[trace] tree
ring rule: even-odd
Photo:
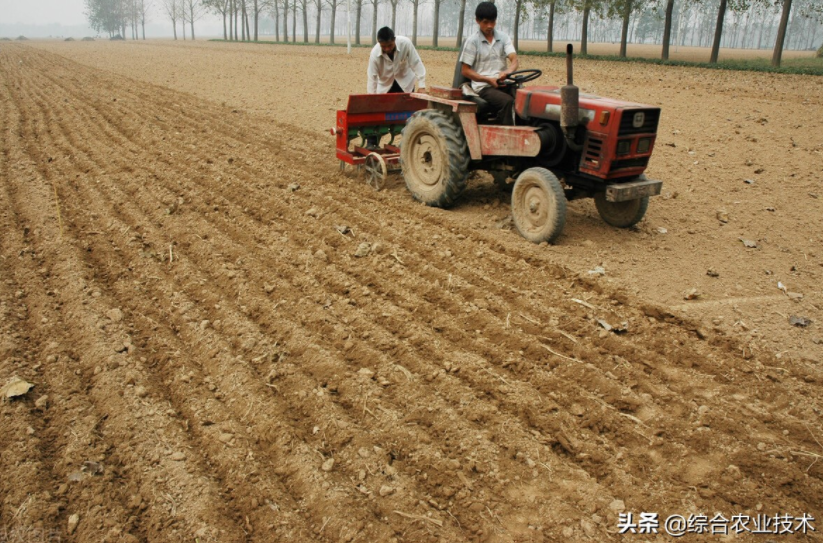
[[[261,2],[258,0],[253,0],[254,28],[254,41],[256,42],[258,41],[259,19],[260,10],[262,9]]]
[[[320,43],[320,38],[321,16],[322,12],[323,0],[312,0],[315,6],[316,10],[316,20],[315,39],[315,43],[318,44]]]
[[[308,43],[308,12],[307,8],[308,0],[301,0],[301,4],[303,27],[303,42]]]
[[[292,43],[296,43],[296,32],[297,26],[296,22],[297,4],[297,0],[292,0]]]
[[[355,34],[355,44],[360,46],[360,36],[361,24],[362,10],[363,0],[355,0],[356,11]]]
[[[339,3],[339,0],[326,0],[331,10],[330,31],[330,43],[333,44],[335,43],[335,33],[336,13],[337,7]]]
[[[258,41],[259,31],[259,23],[261,14],[265,11],[272,11],[277,9],[274,0],[253,0],[252,8],[253,14],[253,36],[254,41]],[[275,27],[279,23],[279,19],[275,18],[276,22]]]
[[[148,13],[151,6],[151,0],[137,0],[136,4],[136,8],[137,22],[140,24],[142,32],[142,39],[145,40],[145,27],[148,17]]]
[[[593,12],[598,14],[604,7],[604,2],[607,0],[570,0],[569,3],[572,8],[582,12],[581,46],[580,51],[581,55],[587,55],[587,50],[589,23],[590,16]]]
[[[392,6],[391,27],[393,30],[396,29],[396,11],[398,3],[399,0],[389,0]]]
[[[627,46],[630,22],[631,15],[635,12],[642,11],[643,5],[643,0],[613,0],[609,5],[608,15],[612,17],[620,17],[622,22],[621,27],[621,32],[619,56],[625,58],[627,54]]]
[[[112,36],[119,33],[124,34],[128,15],[128,5],[122,0],[85,0],[86,14],[90,27],[99,32],[105,32]]]
[[[553,48],[554,20],[556,9],[557,4],[557,0],[551,0],[549,3],[549,15],[547,23],[547,52],[552,52]]]
[[[773,54],[771,65],[775,67],[779,67],[781,62],[787,27],[792,5],[792,0],[782,0],[783,7]]]
[[[710,59],[710,63],[716,63],[718,59],[720,45],[722,34],[725,15],[727,8],[727,0],[720,0],[720,4],[718,10],[717,20],[715,30],[714,38],[711,51]]]
[[[456,45],[458,49],[462,49],[463,36],[466,4],[466,0],[460,0],[459,20],[458,24],[458,28],[456,40]],[[393,0],[393,5],[396,5],[396,0]],[[394,17],[394,10],[393,15]]]
[[[521,11],[523,3],[523,0],[515,0],[515,9],[513,29],[513,45],[516,51],[518,50],[519,40],[519,27]]]
[[[442,0],[433,0],[434,4],[433,32],[432,41],[433,47],[438,47],[439,32],[440,10]],[[519,2],[523,0],[517,0]]]
[[[373,8],[372,17],[372,31],[371,42],[374,46],[377,42],[377,26],[378,10],[379,0],[370,0]]]
[[[182,16],[182,12],[181,5],[179,0],[160,0],[161,4],[161,8],[166,15],[170,20],[172,22],[174,39],[177,40],[177,22]]]
[[[204,7],[201,3],[201,0],[183,0],[183,4],[186,18],[190,24],[192,41],[195,39],[194,22],[202,17],[204,11]]]
[[[283,0],[283,39],[286,44],[289,40],[288,35],[288,26],[289,0]]]
[[[663,60],[669,60],[669,50],[671,38],[672,17],[673,15],[674,0],[667,0],[665,11],[665,17],[663,38],[662,51],[661,56]]]
[[[417,46],[417,42],[418,10],[420,0],[411,0],[413,7],[413,20],[412,25],[413,23],[412,41],[413,45]]]

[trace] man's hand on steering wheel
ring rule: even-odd
[[[524,83],[532,81],[538,78],[542,75],[542,71],[535,69],[524,69],[508,73],[505,78],[501,78],[497,81],[500,86],[518,85],[518,86]],[[501,76],[507,72],[501,72]]]

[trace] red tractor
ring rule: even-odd
[[[538,70],[522,70],[512,74],[507,82],[515,97],[516,126],[484,124],[484,104],[477,98],[465,97],[459,88],[433,87],[428,94],[411,93],[411,98],[426,101],[427,107],[416,111],[408,118],[402,131],[399,156],[403,177],[414,198],[430,206],[447,207],[454,203],[466,186],[468,172],[475,170],[487,170],[499,185],[512,186],[511,206],[514,224],[522,236],[535,243],[555,241],[564,227],[567,201],[593,196],[598,212],[606,223],[618,227],[629,227],[640,221],[647,210],[649,197],[660,193],[662,182],[648,179],[643,175],[653,151],[661,108],[579,93],[572,81],[572,48],[570,44],[567,48],[567,85],[561,88],[548,86],[520,87],[543,74]]]

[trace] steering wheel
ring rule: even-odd
[[[542,71],[537,69],[526,69],[513,72],[504,80],[500,83],[504,85],[515,85],[519,86],[524,83],[532,81],[538,78],[542,75]]]

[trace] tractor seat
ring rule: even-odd
[[[473,95],[469,95],[464,92],[463,99],[477,104],[476,116],[479,124],[494,124],[496,121],[496,112],[492,111],[491,105],[485,100],[479,96]],[[455,67],[452,87],[456,89],[463,89],[464,84],[471,84],[470,80],[462,75],[462,64],[459,57],[462,56],[462,49],[461,53],[458,57]]]

